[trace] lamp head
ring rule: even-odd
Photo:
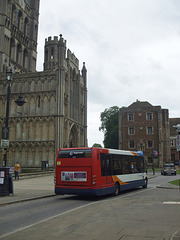
[[[7,79],[8,81],[12,81],[12,79],[13,73],[11,68],[9,71],[6,71]]]
[[[26,100],[25,102],[22,96],[19,96],[15,102],[18,106],[23,106],[26,102]]]

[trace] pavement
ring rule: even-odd
[[[14,180],[13,178],[13,193],[8,196],[0,196],[0,206],[19,202],[28,201],[40,198],[50,197],[51,196],[55,196],[54,189],[54,172],[49,172],[51,173],[43,173],[26,175],[22,176],[19,180]],[[180,189],[180,187],[178,186],[173,185],[169,183],[165,183],[157,186],[159,188],[176,189]],[[156,175],[148,174],[148,179],[156,177]]]
[[[9,204],[26,201],[53,196],[55,196],[54,189],[54,173],[50,172],[52,173],[42,174],[41,173],[37,174],[25,175],[19,178],[21,179],[17,180],[13,180],[13,193],[8,196],[0,196],[0,206],[4,205]]]

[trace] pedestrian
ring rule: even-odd
[[[20,166],[19,162],[16,162],[14,169],[15,177],[15,181],[17,177],[19,181],[19,176]]]

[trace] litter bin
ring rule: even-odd
[[[9,172],[9,167],[0,167],[0,196],[8,196],[10,192],[10,187]]]
[[[47,161],[42,161],[42,166],[41,167],[42,171],[48,171],[49,169],[49,162]]]

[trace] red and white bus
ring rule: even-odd
[[[136,188],[141,186],[145,188],[147,187],[148,180],[147,175],[145,169],[145,165],[143,153],[141,152],[108,149],[98,148],[67,148],[65,149],[59,149],[57,153],[56,161],[55,178],[55,194],[93,195],[99,196],[102,195],[111,194],[118,195],[120,191]]]

